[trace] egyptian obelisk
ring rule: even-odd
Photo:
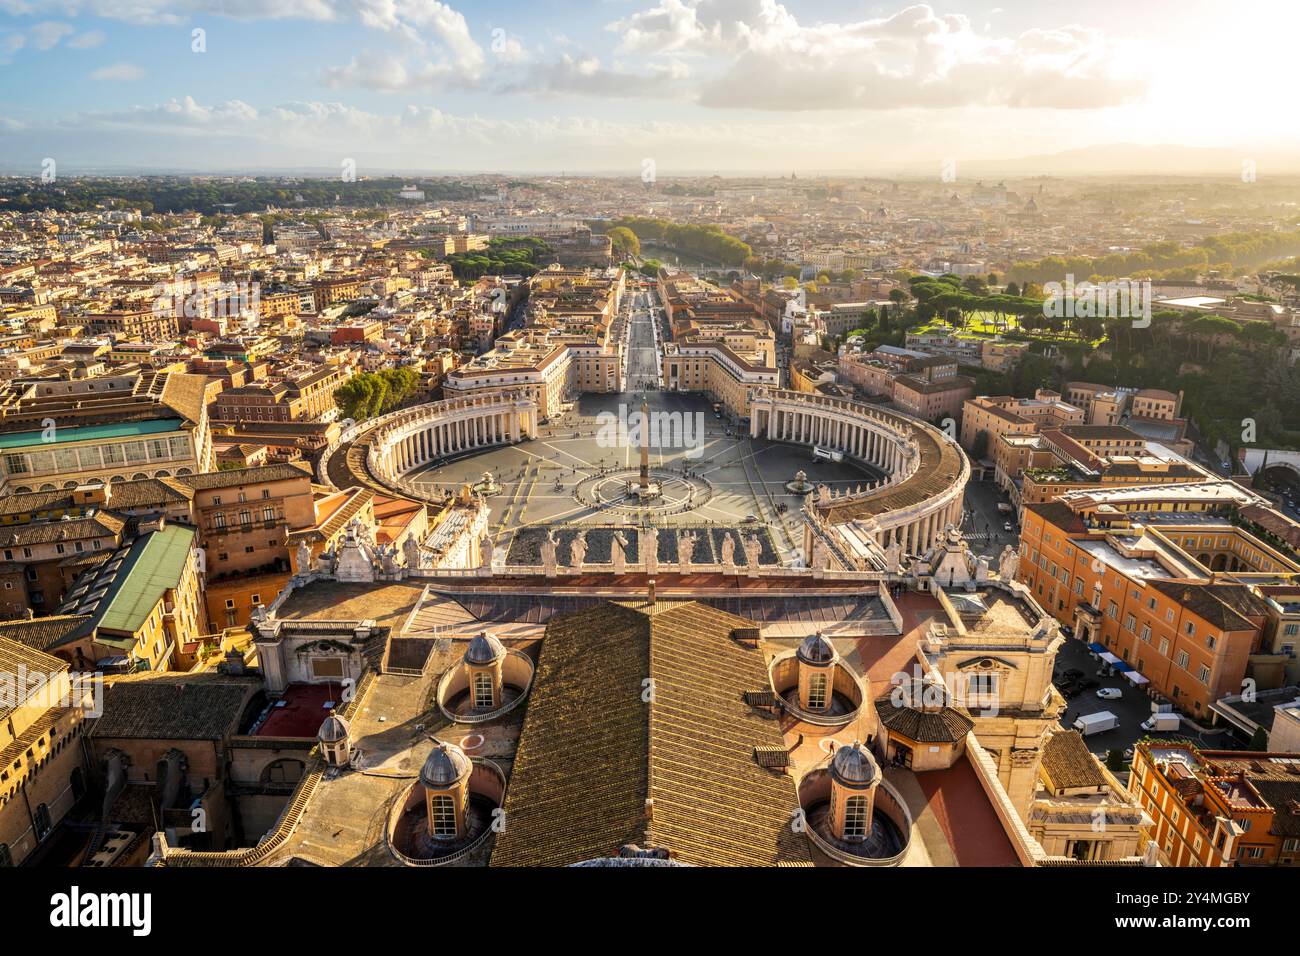
[[[649,416],[648,401],[643,399],[641,410],[641,438],[639,486],[643,495],[649,491]]]

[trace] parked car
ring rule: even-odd
[[[1075,679],[1084,677],[1084,671],[1077,668],[1070,668],[1064,672],[1064,677]]]
[[[1004,531],[1008,532],[1012,532],[1014,530],[1012,522],[1008,521],[1004,523]]]
[[[1118,688],[1111,687],[1098,689],[1095,693],[1097,698],[1103,700],[1116,700],[1122,698],[1122,691]]]
[[[1068,625],[1062,625],[1059,629],[1061,634],[1068,639],[1073,639],[1075,634],[1073,627]]]
[[[1092,690],[1100,686],[1100,682],[1094,679],[1088,679],[1083,682],[1081,686],[1083,690]]]

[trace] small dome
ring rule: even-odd
[[[428,788],[445,788],[453,785],[461,780],[471,772],[472,762],[462,749],[453,744],[439,742],[428,756],[420,772],[420,781]]]
[[[842,784],[852,787],[864,787],[875,783],[879,775],[878,767],[874,758],[868,749],[858,740],[851,745],[838,748],[831,762],[831,771],[834,778]]]
[[[317,740],[323,743],[336,743],[347,739],[349,735],[349,723],[342,717],[331,711],[329,716],[325,719],[318,731]]]
[[[818,632],[804,639],[798,650],[797,655],[802,662],[810,664],[828,664],[834,662],[837,658],[837,653],[831,643]]]
[[[506,652],[504,647],[496,637],[484,632],[474,637],[469,643],[463,659],[466,664],[482,665],[491,664],[505,656]]]

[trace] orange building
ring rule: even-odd
[[[1090,528],[1067,503],[1057,501],[1025,506],[1018,576],[1060,622],[1074,626],[1077,638],[1101,645],[1136,669],[1151,686],[1193,717],[1207,718],[1209,704],[1228,694],[1240,692],[1251,655],[1259,652],[1268,620],[1268,604],[1247,585],[1216,575],[1175,543],[1172,531],[1161,530],[1156,521],[1103,527],[1094,519]]]
[[[1153,820],[1151,836],[1159,848],[1162,864],[1177,867],[1294,866],[1300,863],[1300,765],[1295,754],[1201,751],[1189,744],[1147,740],[1137,744],[1129,787]]]

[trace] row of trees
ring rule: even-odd
[[[1194,246],[1184,246],[1174,241],[1155,242],[1137,251],[1114,253],[1098,257],[1080,256],[1061,257],[1055,256],[1014,264],[1007,276],[1014,281],[1041,283],[1064,280],[1067,274],[1079,281],[1086,279],[1141,278],[1190,278],[1212,269],[1232,273],[1258,267],[1272,260],[1300,254],[1300,231],[1261,233],[1237,233],[1206,237]]]
[[[411,367],[398,367],[357,374],[335,390],[334,399],[344,417],[359,420],[373,418],[399,407],[414,395],[419,384],[419,373]]]
[[[616,221],[613,228],[625,228],[632,232],[641,243],[658,244],[669,247],[686,256],[693,256],[731,266],[742,266],[753,256],[751,247],[739,239],[724,232],[719,226],[710,224],[678,224],[662,219],[646,217],[627,217]]]

